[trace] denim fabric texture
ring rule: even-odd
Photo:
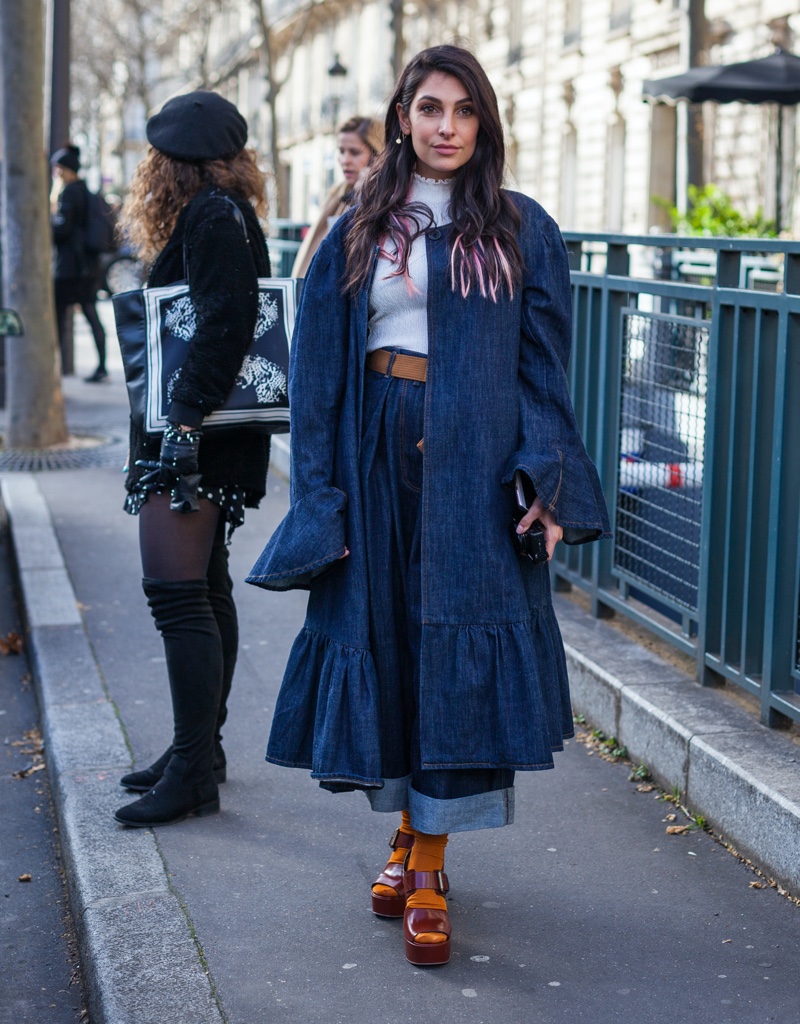
[[[367,562],[372,619],[371,647],[379,688],[379,719],[381,762],[385,775],[383,788],[365,790],[373,808],[391,811],[409,810],[413,827],[432,834],[504,825],[513,819],[513,771],[503,768],[448,769],[422,767],[418,715],[422,632],[421,587],[421,501],[423,482],[423,455],[418,446],[423,434],[426,384],[366,371],[361,458],[368,539]]]
[[[523,219],[519,239],[526,266],[522,287],[495,303],[473,292],[466,300],[449,288],[449,226],[427,233],[429,366],[423,404],[424,451],[409,482],[421,481],[418,522],[420,631],[417,694],[421,769],[548,769],[572,727],[563,645],[551,605],[548,569],[519,559],[509,535],[514,500],[509,484],[516,468],[525,470],[573,544],[609,535],[608,517],[596,471],[584,448],[573,413],[565,372],[571,342],[571,295],[566,251],[556,224],[532,199],[513,193]],[[248,576],[248,582],[271,589],[310,587],[306,624],[290,653],[266,755],[271,762],[307,768],[330,788],[369,787],[379,789],[415,768],[395,766],[383,736],[382,672],[403,653],[382,649],[403,629],[377,612],[371,586],[375,566],[388,573],[389,541],[374,524],[369,499],[371,384],[365,389],[368,286],[352,299],[343,293],[344,237],[352,218],[346,214],[322,243],[306,279],[293,340],[290,371],[291,435],[291,509]]]

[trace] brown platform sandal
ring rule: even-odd
[[[403,862],[396,863],[390,861],[373,884],[372,898],[372,912],[379,916],[390,918],[399,918],[403,916],[406,902],[403,879]],[[398,827],[389,840],[389,846],[394,850],[399,848],[409,851],[414,845],[414,836],[402,831]],[[394,890],[396,895],[392,897],[374,893],[374,885],[384,885]]]
[[[423,908],[412,908],[407,906],[404,915],[405,956],[410,963],[420,966],[445,964],[449,961],[451,953],[451,927],[448,911]],[[446,874],[442,871],[422,871],[406,870],[403,877],[406,897],[418,889],[431,889],[443,898],[449,890],[449,883]],[[445,941],[437,943],[418,943],[415,937],[423,933],[441,933],[447,936]]]

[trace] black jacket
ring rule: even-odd
[[[96,254],[87,252],[84,245],[84,231],[87,219],[88,207],[88,190],[84,181],[80,179],[64,186],[59,196],[57,208],[51,219],[52,236],[55,248],[54,267],[54,277],[60,280],[96,277],[99,269],[99,259]]]
[[[200,426],[203,417],[222,405],[231,391],[255,328],[258,301],[257,278],[271,276],[266,241],[251,204],[231,194],[246,219],[247,240],[230,205],[219,197],[223,190],[207,188],[194,197],[181,213],[169,240],[153,264],[147,284],[156,288],[184,279],[184,241],[191,297],[198,325],[182,368],[181,379],[175,389],[168,419],[191,426]],[[203,486],[237,485],[245,492],[248,506],[254,507],[265,492],[270,438],[245,429],[235,429],[219,434],[207,433],[200,442],[199,463]],[[131,422],[130,468],[126,483],[129,491],[147,470],[134,464],[139,460],[157,460],[161,438],[149,436]]]

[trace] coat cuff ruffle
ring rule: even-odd
[[[288,662],[275,711],[265,760],[280,765],[310,769],[314,778],[322,782],[353,784],[359,787],[382,787],[378,707],[378,682],[372,655],[367,648],[345,645],[305,627],[295,641]]]
[[[345,554],[345,511],[347,504],[347,494],[334,487],[321,487],[307,494],[292,504],[288,513],[275,531],[247,577],[245,582],[270,590],[308,589],[313,581]]]
[[[563,530],[563,539],[566,544],[579,544],[611,536],[606,506],[596,468],[583,450],[576,451],[554,442],[547,447],[534,452],[518,451],[507,461],[502,482],[510,486],[517,470],[525,472],[532,482],[538,497],[553,514]]]

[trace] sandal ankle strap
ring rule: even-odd
[[[449,882],[446,874],[442,870],[432,871],[405,870],[403,877],[404,889],[407,896],[419,889],[431,889],[444,897],[449,890]]]
[[[398,826],[389,840],[389,845],[393,850],[399,848],[409,850],[413,847],[415,836],[403,831]]]

